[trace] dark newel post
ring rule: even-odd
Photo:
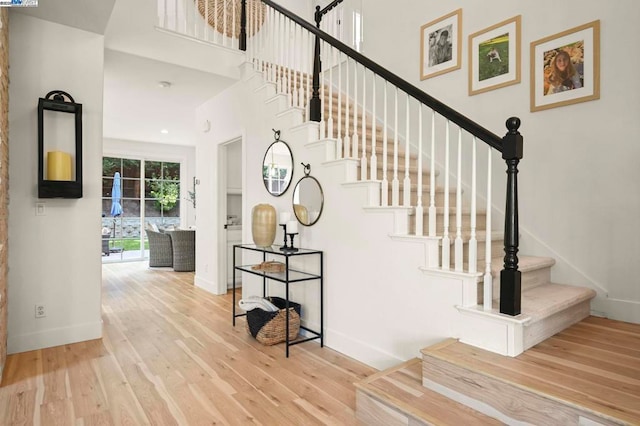
[[[310,103],[310,121],[321,122],[321,100],[319,95],[320,87],[320,74],[321,70],[320,49],[320,39],[316,34],[315,41],[313,69],[312,92],[312,97]],[[320,6],[316,6],[315,18],[316,26],[319,30],[321,18]]]
[[[239,46],[239,50],[246,51],[247,36],[246,29],[246,0],[241,0],[241,8],[240,25]]]
[[[521,123],[520,118],[512,117],[507,120],[506,125],[508,132],[503,138],[503,150],[502,157],[507,163],[507,187],[505,217],[504,246],[504,267],[500,275],[500,313],[514,316],[521,314],[521,273],[518,269],[518,259],[517,255],[519,242],[517,182],[518,164],[523,155],[523,138],[518,131]]]

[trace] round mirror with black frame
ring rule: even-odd
[[[291,149],[286,142],[280,140],[280,131],[275,131],[275,140],[267,149],[263,160],[262,169],[263,182],[268,192],[272,195],[278,197],[285,193],[290,186],[293,174],[293,157]]]
[[[293,207],[294,213],[298,222],[305,226],[310,226],[315,224],[319,219],[323,210],[324,198],[322,188],[318,180],[314,177],[309,175],[310,171],[310,165],[302,163],[305,175],[297,183],[294,189],[293,196]]]

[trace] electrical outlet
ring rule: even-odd
[[[43,305],[35,305],[35,317],[38,318],[46,317],[46,313],[45,306]]]

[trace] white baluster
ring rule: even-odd
[[[445,150],[445,166],[444,211],[443,220],[444,228],[442,242],[442,270],[450,270],[450,249],[449,226],[449,174],[450,138],[449,119],[446,123]]]
[[[266,55],[268,59],[267,60],[266,81],[273,82],[274,70],[273,71],[274,61],[273,59],[274,55],[274,46],[273,39],[274,41],[275,18],[273,9],[269,8],[268,10],[269,22],[268,35],[264,36],[266,37],[265,43],[266,41],[267,50]]]
[[[454,244],[454,266],[456,271],[463,271],[463,251],[462,228],[462,148],[462,129],[458,126],[457,164],[456,201],[456,236]]]
[[[362,126],[361,130],[362,142],[361,172],[361,180],[367,180],[367,172],[366,141],[366,77],[366,68],[363,67],[362,86]]]
[[[300,54],[299,48],[300,44],[298,36],[298,25],[293,24],[291,29],[293,33],[291,42],[293,43],[293,47],[290,49],[293,53],[293,60],[291,64],[292,71],[293,75],[291,83],[292,87],[291,88],[291,106],[298,107],[301,105],[298,95],[299,91],[298,88],[302,83],[302,72],[300,72]]]
[[[222,37],[223,42],[223,46],[227,47],[227,38],[228,40],[227,33],[227,20],[228,22],[227,15],[228,11],[226,5],[226,1],[223,7],[223,13],[222,20],[223,18],[223,23],[222,25],[223,29],[222,34],[223,32],[223,39]]]
[[[232,3],[232,25],[231,32],[232,36],[230,42],[232,47],[234,48],[238,48],[239,46],[239,37],[238,40],[238,46],[233,46],[234,39],[236,39],[236,5]]]
[[[377,180],[377,160],[376,147],[377,143],[376,124],[376,77],[375,73],[372,73],[372,104],[371,137],[371,146],[370,169],[370,180]]]
[[[470,237],[468,250],[469,250],[468,256],[469,272],[473,273],[477,272],[477,246],[476,229],[477,225],[476,220],[476,211],[477,209],[476,204],[477,190],[476,186],[477,184],[476,180],[477,166],[476,168],[477,156],[476,148],[477,142],[475,135],[472,142],[472,174],[471,191],[470,232]]]
[[[488,150],[487,171],[487,191],[486,214],[486,227],[485,231],[486,235],[485,246],[485,271],[483,279],[483,311],[492,311],[493,295],[493,278],[491,274],[491,262],[492,258],[491,247],[491,217],[492,181],[492,150],[489,146]]]
[[[429,236],[434,237],[436,234],[437,210],[435,204],[435,189],[436,191],[435,175],[435,111],[431,109],[431,140],[430,163],[430,201],[428,215],[429,213]]]
[[[341,52],[337,51],[338,66],[337,70],[338,76],[338,85],[337,89],[338,93],[337,106],[337,132],[336,147],[337,159],[342,158],[342,151],[343,147],[342,142],[343,142],[342,137],[342,79]]]
[[[399,144],[398,135],[399,130],[398,127],[398,89],[396,85],[395,90],[394,113],[394,127],[395,131],[394,136],[393,164],[392,196],[392,206],[399,206],[399,196],[400,188],[399,190],[398,167],[398,148]]]
[[[386,80],[384,80],[384,87],[383,98],[384,102],[383,111],[383,140],[382,145],[383,151],[382,155],[383,159],[381,188],[381,205],[385,207],[389,205],[389,198],[388,194],[389,190],[389,183],[387,174],[388,164],[388,157],[387,159],[388,151],[388,125],[387,120],[388,122],[387,89],[388,84]]]
[[[411,187],[410,170],[410,125],[409,96],[407,93],[406,100],[406,126],[405,149],[405,176],[403,184],[403,204],[406,208],[410,206]]]
[[[353,122],[352,145],[352,158],[358,158],[359,150],[358,143],[359,145],[358,128],[358,71],[357,62],[354,65],[354,91]]]
[[[325,74],[324,68],[320,73],[319,79],[320,83],[320,87],[319,94],[321,101],[321,120],[319,123],[319,129],[320,139],[324,139],[328,137],[327,132],[327,111],[325,111],[325,106],[327,102],[325,98],[325,84],[324,80]]]
[[[204,4],[203,37],[204,40],[208,41],[208,26],[209,28],[208,21],[208,11],[209,1],[205,1]],[[200,3],[196,0],[195,4],[194,5],[194,32],[197,28],[197,23],[198,21],[197,16],[199,8],[198,7],[198,3]]]
[[[294,56],[295,50],[292,44],[294,40],[292,38],[292,29],[293,21],[287,19],[287,30],[285,35],[286,39],[287,49],[287,90],[289,98],[288,106],[293,107],[294,105],[294,91],[295,83],[293,79]]]
[[[176,0],[174,2],[175,15],[174,13],[174,25],[173,30],[177,32],[179,31],[179,12],[178,1]]]
[[[329,63],[329,81],[328,85],[329,89],[329,114],[327,120],[327,132],[329,138],[334,138],[333,117],[333,63]],[[328,58],[331,58],[333,55],[333,47],[327,44]]]
[[[344,137],[343,141],[344,149],[343,148],[344,153],[343,157],[347,158],[350,156],[351,148],[351,140],[349,136],[350,112],[350,65],[350,60],[348,56],[345,63],[346,68],[345,73],[346,80],[345,99],[345,116],[344,114],[345,126]]]
[[[218,21],[217,23],[218,15],[218,1],[214,2],[214,14],[213,21],[214,35],[213,40],[214,38],[214,43],[216,43],[216,39],[219,33],[218,29],[217,31],[218,25]],[[205,21],[208,22],[208,18],[209,17],[205,18]],[[207,1],[209,0],[205,0],[203,1]]]
[[[422,103],[418,102],[418,153],[417,164],[418,168],[417,181],[417,199],[415,212],[416,228],[415,226],[417,236],[422,236],[424,233],[423,227],[424,215],[422,200],[423,183],[422,180],[422,165],[423,133],[422,110]]]
[[[168,23],[167,0],[164,0],[164,4],[162,20],[162,25],[161,25],[164,29],[168,29]]]

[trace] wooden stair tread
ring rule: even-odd
[[[593,317],[589,317],[533,347],[516,357],[504,356],[449,339],[421,351],[424,357],[432,357],[482,375],[495,382],[496,386],[509,385],[574,408],[581,409],[614,423],[640,424],[640,325]],[[604,343],[601,335],[593,336],[590,331],[598,328],[612,338],[609,343]],[[617,342],[623,342],[624,347],[619,348]]]
[[[422,386],[422,367],[420,359],[415,358],[400,365],[378,373],[355,385],[358,392],[362,392],[382,403],[404,413],[408,417],[419,424],[484,424],[489,425],[494,424],[498,425],[503,423],[454,401]]]
[[[522,292],[521,306],[522,310],[522,315],[529,316],[533,322],[550,316],[563,310],[568,307],[586,300],[592,299],[596,294],[594,290],[588,288],[559,284],[549,283],[534,287]]]

